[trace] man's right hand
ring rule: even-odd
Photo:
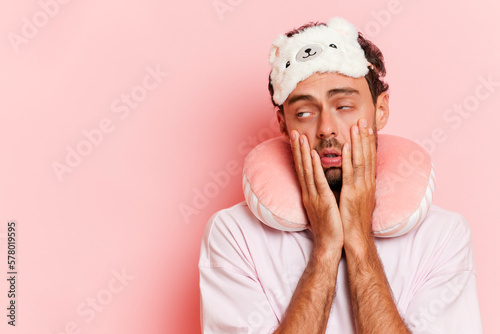
[[[309,228],[313,235],[315,249],[320,250],[341,251],[344,243],[344,236],[342,223],[340,214],[336,199],[328,184],[323,170],[318,152],[310,149],[306,135],[300,135],[296,130],[292,130],[290,134],[290,141],[295,163],[295,167],[302,191],[302,199],[309,221]]]
[[[309,261],[298,283],[284,317],[275,333],[314,334],[324,333],[326,330],[334,296],[339,263],[341,258],[344,236],[340,214],[334,194],[330,189],[322,168],[318,153],[314,149],[312,155],[306,136],[299,136],[298,132],[293,130],[290,134],[290,139],[295,162],[295,166],[299,181],[301,185],[303,203],[309,219],[309,228],[313,235],[313,247]]]

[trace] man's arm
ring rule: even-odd
[[[312,251],[308,264],[301,278],[293,295],[286,313],[281,322],[280,327],[273,333],[324,333],[326,329],[333,299],[335,293],[335,289],[338,266],[342,252],[333,252],[317,250]]]
[[[358,333],[410,333],[403,321],[392,298],[392,292],[376,249],[371,231],[372,227],[372,215],[375,205],[375,191],[376,155],[375,136],[371,128],[369,130],[360,119],[357,126],[351,127],[352,159],[350,150],[344,150],[342,162],[343,176],[343,185],[340,197],[340,210],[344,231],[344,248],[346,257],[348,281],[355,324]]]
[[[303,202],[307,212],[314,243],[308,264],[299,282],[288,307],[287,311],[275,333],[292,333],[296,334],[305,333],[309,334],[324,333],[327,326],[332,303],[334,297],[338,266],[342,255],[343,235],[340,215],[335,198],[327,183],[318,155],[314,150],[311,154],[306,136],[299,136],[295,130],[291,132],[291,142],[298,178],[301,185]]]
[[[395,333],[410,333],[400,315],[392,298],[392,292],[389,284],[387,280],[373,240],[367,239],[365,243],[357,246],[349,244],[345,246],[348,280],[353,312],[356,328],[358,333],[382,333],[386,334]]]

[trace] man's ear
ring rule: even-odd
[[[290,139],[288,133],[285,120],[284,113],[282,109],[278,109],[276,113],[278,122],[279,124],[281,134],[287,138],[288,140]]]
[[[388,92],[383,92],[378,96],[376,104],[376,115],[375,113],[376,120],[375,118],[377,130],[383,129],[388,120],[389,114],[389,97],[387,93]]]

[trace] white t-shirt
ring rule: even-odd
[[[206,227],[202,243],[199,263],[201,299],[201,317],[203,333],[272,333],[278,326],[288,306],[297,284],[307,264],[312,247],[311,231],[291,232],[278,231],[263,224],[252,214],[244,201],[213,215]],[[394,301],[403,319],[413,333],[465,333],[469,334],[482,333],[478,301],[470,228],[462,215],[432,205],[424,221],[416,228],[403,236],[392,238],[375,238],[375,243],[393,294]],[[347,282],[346,266],[344,257],[339,264],[335,295],[326,333],[355,333]]]

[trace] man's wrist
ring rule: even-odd
[[[346,254],[353,255],[359,258],[366,258],[367,254],[374,250],[376,251],[376,247],[371,233],[359,230],[351,231],[345,235],[344,247]]]
[[[313,248],[311,255],[311,260],[317,263],[334,263],[339,264],[342,254],[342,244],[338,245],[333,243],[328,244],[324,244],[316,243]]]

